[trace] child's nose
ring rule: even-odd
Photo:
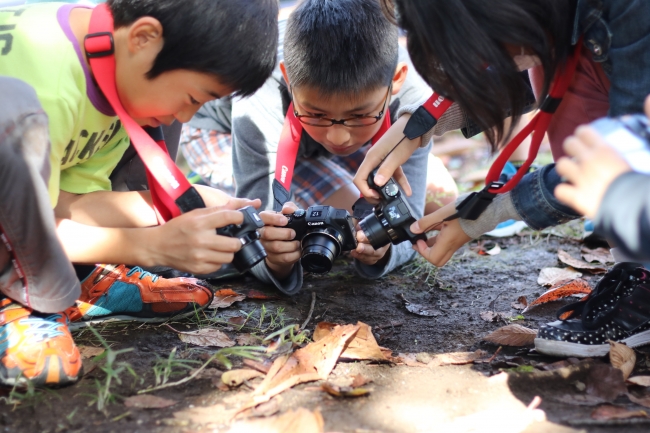
[[[175,114],[174,117],[181,123],[185,123],[189,122],[194,115],[198,110],[201,107],[197,106],[190,106],[192,107],[187,107],[180,111]]]
[[[340,125],[334,125],[328,128],[327,137],[328,141],[333,145],[343,145],[347,143],[350,139],[350,134],[346,126]]]

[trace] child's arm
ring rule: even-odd
[[[237,211],[206,208],[192,211],[182,215],[160,226],[143,228],[111,228],[86,225],[67,219],[57,218],[57,233],[66,253],[71,261],[77,263],[125,263],[144,266],[167,266],[197,274],[206,274],[218,270],[222,264],[232,262],[233,254],[242,247],[239,239],[217,235],[214,229],[231,224],[239,224],[243,222],[243,215]]]

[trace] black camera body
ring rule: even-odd
[[[414,244],[420,239],[427,241],[425,234],[414,234],[410,229],[411,224],[418,220],[407,200],[405,194],[397,182],[392,178],[383,186],[379,186],[374,183],[374,178],[378,172],[376,168],[368,178],[368,185],[380,194],[380,203],[374,206],[373,213],[360,221],[359,225],[374,249],[378,249],[390,243],[396,245],[407,240]]]
[[[234,254],[233,264],[238,271],[245,272],[264,259],[267,255],[266,251],[259,240],[260,236],[257,230],[265,226],[256,210],[251,205],[238,210],[244,217],[242,224],[233,224],[217,229],[217,234],[229,237],[237,238],[241,241],[242,245],[241,249]]]
[[[300,209],[287,216],[288,220],[287,228],[295,229],[296,235],[295,239],[301,241],[302,249],[301,263],[305,270],[314,273],[325,273],[331,270],[335,257],[346,251],[354,250],[357,246],[356,231],[350,215],[347,210],[335,208],[331,206],[316,205],[310,207],[306,210]]]

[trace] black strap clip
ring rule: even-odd
[[[410,140],[412,140],[423,135],[434,127],[437,123],[437,119],[432,115],[421,105],[411,116],[404,129],[404,135]]]
[[[467,196],[456,208],[456,213],[444,219],[444,221],[450,221],[459,218],[471,220],[475,220],[485,211],[497,194],[489,192],[490,189],[496,189],[501,188],[504,184],[500,182],[492,182],[479,192],[474,192]]]
[[[97,33],[87,34],[84,38],[84,49],[85,49],[87,58],[90,59],[108,56],[114,54],[114,48],[115,46],[112,32],[99,32]],[[101,37],[107,38],[105,41],[105,45],[101,51],[92,51],[88,49],[89,45],[88,40],[95,38],[103,38]]]
[[[281,212],[284,204],[290,200],[291,196],[291,192],[286,190],[286,188],[276,179],[273,180],[272,189],[274,202],[273,203],[273,210],[277,212]]]

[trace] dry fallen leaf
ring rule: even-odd
[[[82,360],[87,360],[85,359],[93,358],[105,352],[105,349],[100,347],[84,346],[77,346],[79,350],[81,357]]]
[[[594,274],[606,273],[606,269],[603,267],[591,264],[578,259],[573,258],[572,256],[565,251],[559,248],[558,252],[558,256],[559,260],[567,265],[580,270],[586,270]]]
[[[636,377],[631,377],[627,379],[627,382],[633,384],[645,387],[650,387],[650,376],[634,376]]]
[[[236,316],[228,318],[228,323],[238,326],[244,325],[245,324],[247,319],[245,317],[239,316]]]
[[[266,374],[268,373],[272,365],[272,362],[268,359],[261,362],[259,361],[248,359],[244,359],[243,362],[244,365],[251,368]]]
[[[401,363],[407,366],[412,367],[428,367],[427,363],[423,363],[417,360],[418,354],[412,353],[399,353],[397,357],[393,359],[397,363]]]
[[[239,386],[246,381],[250,380],[254,378],[263,376],[263,373],[256,370],[248,369],[240,369],[236,370],[231,370],[226,372],[222,374],[221,379],[223,383],[231,387],[235,387]]]
[[[581,248],[582,256],[587,262],[598,262],[604,265],[615,262],[615,261],[608,248],[600,247],[592,250],[584,246]]]
[[[208,308],[213,309],[230,307],[233,303],[244,300],[247,296],[236,292],[229,288],[226,289],[222,289],[215,292],[213,301]]]
[[[629,378],[634,368],[636,361],[636,355],[633,349],[624,344],[609,340],[610,348],[610,362],[612,366],[622,371],[624,380]]]
[[[166,408],[177,404],[177,401],[160,397],[144,394],[146,395],[138,395],[126,398],[124,401],[125,406],[132,408],[145,409],[157,409]]]
[[[512,302],[511,305],[512,308],[518,310],[522,310],[526,308],[528,304],[527,299],[525,296],[520,296],[517,300],[516,302]]]
[[[488,311],[484,311],[480,313],[480,315],[481,319],[485,321],[490,323],[495,322],[499,320],[508,320],[509,316],[505,313],[501,312]]]
[[[622,419],[629,418],[642,417],[647,418],[647,413],[643,410],[631,411],[623,407],[612,405],[604,405],[599,407],[592,412],[591,417],[593,419],[605,421],[615,419]]]
[[[357,388],[362,386],[368,383],[372,382],[372,379],[367,378],[360,374],[358,374],[352,377],[353,381],[351,386],[354,388]]]
[[[617,398],[619,395],[627,393],[627,388],[625,384],[621,370],[612,367],[606,364],[595,364],[590,367],[587,374],[586,383],[587,386],[586,393],[593,396],[598,397],[610,402]]]
[[[297,408],[299,409],[289,411],[281,415],[269,418],[241,421],[234,424],[228,433],[322,433],[324,430],[324,422],[319,410],[312,412],[304,408]]]
[[[517,324],[512,324],[500,328],[487,335],[483,340],[502,345],[511,346],[525,346],[534,344],[534,340],[537,335],[537,330],[528,328]]]
[[[230,339],[226,334],[219,330],[212,328],[204,328],[197,331],[189,332],[183,332],[178,334],[181,341],[187,343],[205,347],[231,347],[235,345],[235,342]]]
[[[548,286],[552,286],[561,281],[573,280],[582,276],[581,272],[578,272],[571,268],[556,268],[553,267],[549,268],[544,268],[541,270],[537,281],[539,285]]]
[[[650,396],[637,397],[630,393],[626,394],[630,400],[631,401],[636,404],[643,406],[647,408],[650,408]]]
[[[522,314],[527,312],[535,306],[554,301],[568,297],[577,294],[589,294],[592,290],[588,283],[585,280],[579,279],[574,280],[550,289],[534,300],[522,311]]]
[[[290,356],[282,356],[276,359],[263,382],[254,391],[252,400],[239,409],[240,412],[269,400],[274,396],[298,384],[318,380],[324,380],[328,377],[346,346],[354,337],[359,330],[360,325],[344,325],[335,327],[330,334],[299,349]]]
[[[340,356],[341,359],[350,360],[367,360],[380,362],[389,360],[384,354],[378,345],[369,325],[362,322],[358,322],[359,329],[355,336],[349,342]],[[321,322],[316,327],[313,337],[314,343],[329,335],[338,325],[327,322]]]
[[[358,397],[366,395],[370,393],[370,390],[363,388],[341,387],[326,382],[321,385],[321,389],[333,396],[338,397]]]
[[[237,343],[237,345],[244,346],[255,346],[260,344],[262,340],[259,336],[255,336],[249,333],[244,333],[246,334],[241,334],[237,335],[235,339]]]

